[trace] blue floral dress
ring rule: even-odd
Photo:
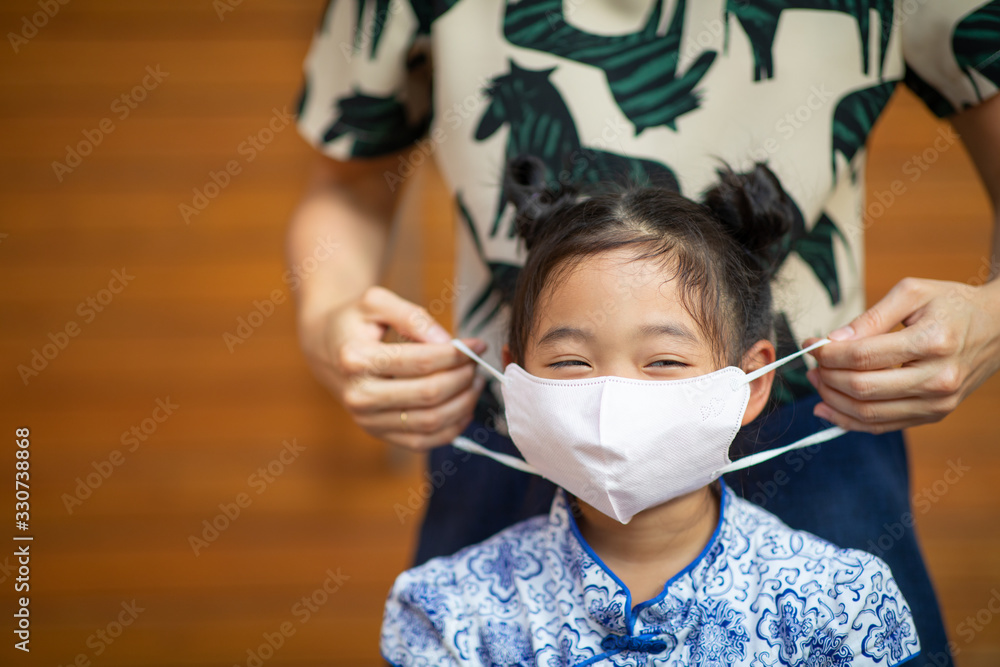
[[[699,557],[667,582],[659,596],[633,606],[630,591],[593,551],[580,534],[564,491],[558,491],[549,515],[529,519],[449,557],[436,558],[399,576],[387,600],[381,635],[381,652],[394,666],[497,665],[541,665],[545,667],[599,665],[753,666],[798,665],[833,667],[900,664],[919,654],[920,646],[910,611],[885,563],[869,553],[837,547],[809,533],[792,530],[767,511],[744,500],[723,484],[721,510],[717,528]]]

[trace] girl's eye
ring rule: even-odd
[[[588,366],[590,365],[581,360],[566,360],[564,361],[555,362],[549,365],[550,368],[561,368],[572,365]]]
[[[651,363],[650,366],[663,368],[666,367],[684,367],[688,365],[680,361],[665,359],[667,360],[659,360]]]

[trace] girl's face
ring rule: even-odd
[[[662,260],[634,260],[635,250],[621,249],[582,259],[552,287],[542,291],[536,310],[536,321],[525,351],[525,370],[538,377],[554,379],[571,379],[606,376],[614,376],[637,379],[670,380],[706,374],[721,368],[712,347],[699,326],[681,302],[675,280],[670,280],[669,264],[665,270]]]

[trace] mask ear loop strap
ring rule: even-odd
[[[506,383],[506,379],[504,375],[483,359],[464,343],[460,340],[456,339],[451,339],[451,344],[459,350],[468,356],[488,371],[502,383]]]
[[[751,382],[780,366],[792,360],[817,348],[832,342],[830,339],[824,338],[805,348],[773,362],[746,375],[745,379],[745,383]]]
[[[463,436],[458,436],[451,443],[455,448],[488,457],[506,466],[528,473],[544,477],[539,471],[522,459],[489,449]],[[493,375],[502,383],[506,383],[506,377],[472,350],[459,339],[451,339],[451,344],[483,367]]]
[[[790,444],[779,448],[756,453],[745,457],[729,464],[715,471],[713,475],[717,477],[727,473],[746,468],[763,462],[790,451],[827,441],[847,433],[844,429],[835,426],[815,433]]]
[[[451,443],[453,447],[472,453],[489,457],[506,466],[528,473],[544,477],[544,475],[532,466],[523,460],[512,456],[491,450],[463,436],[458,436]]]
[[[793,450],[824,442],[840,436],[848,432],[844,429],[835,426],[815,433],[800,440],[779,448],[756,453],[733,462],[715,471],[714,475],[718,476],[755,465],[771,459]],[[788,362],[819,347],[823,346],[832,342],[829,338],[824,338],[805,348],[754,371],[746,375],[744,382],[749,383]]]

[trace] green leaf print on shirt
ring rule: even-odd
[[[520,266],[504,262],[489,261],[486,257],[477,230],[463,199],[462,191],[456,191],[456,201],[462,220],[468,227],[480,259],[490,271],[490,281],[472,300],[466,312],[461,314],[460,329],[465,330],[469,326],[470,335],[478,335],[486,325],[496,317],[505,303],[509,303],[513,298]],[[473,327],[472,322],[476,319],[480,320]]]
[[[542,160],[548,171],[546,180],[550,183],[595,184],[627,178],[632,184],[651,183],[679,191],[677,179],[669,168],[654,160],[630,157],[596,148],[583,146],[570,110],[549,78],[554,69],[537,71],[523,69],[510,60],[510,73],[496,76],[487,92],[491,100],[476,129],[475,139],[485,141],[505,124],[509,125],[505,159],[509,160],[519,155],[530,154]],[[506,191],[501,186],[490,237],[497,236],[507,200]],[[508,238],[514,238],[515,230],[512,225],[507,231]]]
[[[957,111],[950,101],[946,98],[936,89],[928,83],[911,67],[907,65],[904,73],[903,82],[908,87],[924,102],[933,113],[939,117],[947,117]]]
[[[800,231],[792,243],[792,248],[809,266],[817,278],[823,285],[829,295],[831,306],[840,303],[841,294],[834,253],[833,240],[836,235],[847,246],[847,240],[831,219],[824,212],[809,232]]]
[[[897,84],[896,80],[855,91],[844,96],[837,104],[833,117],[831,161],[834,179],[836,182],[836,155],[839,150],[850,164],[857,153],[865,144],[874,124],[889,100]],[[856,179],[857,173],[851,164],[851,177],[853,183]]]
[[[303,81],[295,107],[296,118],[301,118],[309,98],[310,86],[310,78],[308,73],[304,76]]]
[[[601,69],[605,74],[609,88],[618,106],[634,125],[637,136],[646,128],[665,125],[676,131],[676,118],[699,107],[699,97],[693,90],[708,70],[717,55],[713,50],[702,53],[686,72],[679,76],[677,71],[685,10],[685,0],[678,0],[667,34],[656,34],[662,12],[662,0],[654,0],[654,8],[644,27],[639,32],[614,36],[591,34],[570,25],[565,19],[562,0],[522,0],[516,3],[508,3],[504,23],[504,35],[511,44],[546,52]]]
[[[725,9],[726,47],[728,50],[729,14],[735,15],[751,43],[754,57],[754,81],[774,78],[773,46],[781,12],[788,9],[798,9],[842,12],[854,17],[857,22],[864,74],[868,74],[870,69],[869,42],[870,19],[869,12],[872,8],[880,15],[880,37],[879,76],[881,77],[885,62],[893,17],[893,0],[727,0]]]
[[[353,51],[356,53],[361,51],[362,38],[366,33],[370,33],[371,42],[369,52],[369,59],[374,59],[384,27],[387,21],[391,0],[376,0],[372,3],[374,7],[370,22],[365,26],[364,22],[369,6],[369,0],[357,0],[356,27],[353,40]]]
[[[789,196],[791,223],[790,231],[782,241],[781,247],[782,251],[774,262],[776,271],[785,261],[790,253],[796,253],[805,262],[828,293],[831,305],[837,305],[842,297],[834,251],[834,237],[839,238],[846,247],[847,241],[834,222],[823,212],[810,230],[806,230],[804,217],[796,203]]]
[[[430,34],[432,24],[461,0],[436,0],[433,2],[429,2],[417,0],[411,0],[410,4],[418,23],[417,34]]]
[[[985,91],[981,90],[972,74],[973,69],[1000,88],[1000,31],[1000,0],[994,0],[963,18],[956,27],[952,40],[953,50],[959,65],[968,78],[980,102],[990,95]]]
[[[351,151],[351,157],[374,157],[402,149],[417,140],[427,131],[430,121],[429,116],[417,125],[409,125],[404,107],[395,97],[378,97],[365,95],[357,91],[351,96],[338,98],[336,102],[337,110],[334,115],[335,121],[326,131],[323,136],[323,141],[328,143],[348,133],[354,141]]]
[[[816,391],[809,382],[806,376],[808,368],[803,358],[799,357],[776,369],[776,378],[773,384],[770,400],[777,405],[785,405],[815,394]],[[776,357],[780,359],[797,352],[800,348],[792,331],[787,316],[783,311],[776,314],[774,327],[776,344]]]

